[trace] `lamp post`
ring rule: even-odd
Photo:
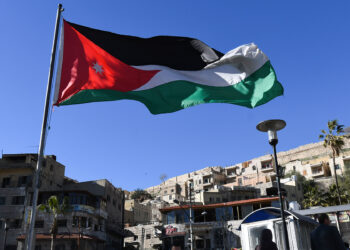
[[[273,148],[274,156],[274,161],[276,168],[277,187],[278,191],[280,205],[280,209],[282,222],[283,232],[285,240],[284,243],[284,248],[285,250],[289,250],[289,242],[287,228],[284,213],[284,206],[283,199],[281,191],[280,178],[281,170],[280,172],[280,167],[278,164],[276,148],[276,146],[278,142],[277,131],[281,130],[282,129],[286,126],[286,122],[283,120],[279,120],[276,119],[272,120],[267,120],[259,123],[256,128],[260,131],[262,132],[266,132],[268,133],[268,137],[269,143]]]

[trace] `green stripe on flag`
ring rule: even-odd
[[[223,87],[216,87],[204,85],[186,81],[174,81],[150,89],[138,91],[122,92],[111,90],[83,90],[64,101],[60,105],[67,105],[103,101],[109,101],[125,99],[136,100],[145,104],[152,114],[157,114],[174,112],[188,107],[204,103],[227,103],[234,104],[251,108],[264,104],[278,96],[283,95],[283,87],[277,80],[276,75],[269,60],[262,67],[245,79],[238,83],[231,86]]]

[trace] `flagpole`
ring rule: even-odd
[[[42,126],[38,154],[38,158],[36,167],[35,172],[35,181],[32,200],[32,210],[30,220],[30,224],[27,236],[27,250],[32,250],[34,246],[34,228],[36,217],[36,209],[39,191],[40,185],[40,175],[42,167],[42,163],[44,154],[46,134],[47,130],[48,115],[50,107],[50,101],[54,68],[55,64],[56,50],[57,46],[58,34],[60,22],[61,12],[63,11],[62,4],[59,4],[57,9],[55,29],[54,33],[53,44],[51,53],[50,66],[48,78],[48,82],[46,92],[46,97],[44,111]]]

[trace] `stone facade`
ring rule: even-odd
[[[152,213],[151,211],[152,209],[150,204],[142,204],[138,201],[134,199],[129,199],[131,200],[125,200],[125,214],[124,223],[128,226],[134,226],[140,224],[148,223],[151,219]]]
[[[145,189],[152,194],[162,192],[159,190],[172,190],[171,187],[180,186],[180,193],[185,201],[189,199],[189,187],[193,188],[192,197],[193,202],[203,202],[203,195],[199,195],[200,192],[219,192],[221,186],[227,187],[238,186],[258,187],[261,191],[260,197],[266,195],[266,188],[275,187],[276,175],[274,163],[272,155],[265,155],[244,162],[224,167],[219,166],[209,167],[196,171],[168,179],[159,185]],[[326,188],[332,183],[334,174],[334,168],[330,149],[323,146],[323,142],[318,142],[305,145],[286,151],[278,153],[278,160],[284,173],[293,171],[297,171],[307,179],[313,179],[323,187]],[[336,159],[336,171],[338,175],[342,175],[346,169],[350,169],[350,139],[346,137],[344,147],[340,155]],[[287,191],[287,199],[290,201],[302,201],[302,189],[295,178],[293,181],[289,181],[282,183],[283,187]]]
[[[78,182],[64,176],[65,166],[56,161],[56,156],[45,156],[41,181],[38,204],[45,203],[51,195],[56,195],[60,201],[65,197],[69,197],[70,209],[65,215],[58,215],[58,234],[55,241],[56,249],[71,249],[80,245],[81,249],[119,249],[123,243],[123,218],[124,194],[122,190],[114,187],[108,180],[101,180],[82,182]],[[0,215],[3,225],[7,224],[8,228],[6,236],[6,249],[24,249],[25,238],[29,225],[29,220],[32,209],[31,202],[33,184],[32,179],[37,159],[37,154],[17,154],[15,155],[4,155],[0,161]],[[49,231],[53,219],[51,214],[38,211],[35,225],[36,241],[36,249],[45,250],[50,248],[50,238]],[[5,237],[0,237],[0,247],[4,246]],[[5,235],[4,226],[0,230],[0,235]]]

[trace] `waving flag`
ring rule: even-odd
[[[54,104],[58,106],[94,102],[127,99],[140,101],[145,104],[152,114],[156,114],[173,112],[202,103],[229,103],[252,108],[263,104],[278,96],[283,94],[283,88],[277,80],[275,73],[267,56],[254,44],[243,45],[224,54],[193,38],[168,36],[160,36],[148,38],[142,38],[111,33],[82,26],[64,21],[61,37],[60,57],[54,97]]]

